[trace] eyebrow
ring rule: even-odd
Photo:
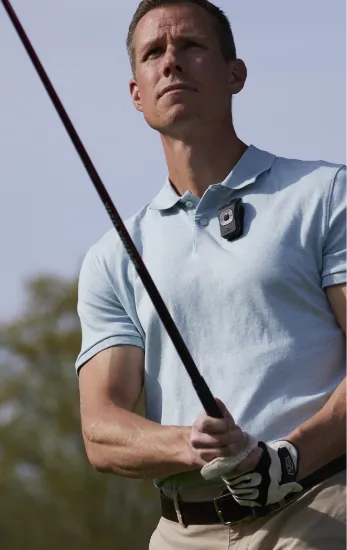
[[[144,54],[149,49],[154,46],[161,42],[165,35],[163,35],[149,40],[142,45],[139,49],[139,54],[140,56]],[[176,38],[177,41],[182,40],[204,40],[207,36],[201,33],[192,32],[188,32],[183,34],[182,34]]]

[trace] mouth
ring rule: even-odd
[[[175,92],[188,91],[197,92],[197,89],[192,86],[188,84],[180,83],[176,83],[178,84],[174,84],[166,86],[159,94],[159,98],[163,97],[166,94],[171,92]]]

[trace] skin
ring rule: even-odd
[[[233,124],[231,105],[232,96],[240,92],[244,86],[247,75],[246,67],[241,59],[227,63],[221,54],[219,42],[208,13],[198,6],[189,3],[152,10],[139,23],[134,36],[136,68],[136,79],[130,80],[130,91],[135,108],[142,113],[147,123],[160,133],[171,182],[179,194],[183,194],[187,189],[200,198],[209,186],[224,180],[245,151],[246,146],[236,135]],[[160,96],[167,86],[178,83],[190,88]]]
[[[240,59],[227,63],[224,59],[209,15],[199,7],[188,3],[152,10],[139,22],[134,37],[136,68],[135,78],[130,81],[130,92],[135,107],[144,117],[147,123],[160,134],[171,182],[180,195],[189,190],[200,198],[209,186],[224,180],[245,151],[246,145],[238,138],[234,129],[231,107],[232,97],[243,89],[247,74],[245,64]],[[238,454],[245,446],[245,437],[224,404],[217,400],[224,416],[222,420],[209,418],[203,411],[191,427],[161,426],[133,413],[143,387],[144,369],[144,355],[141,349],[130,346],[118,346],[101,352],[84,365],[79,377],[82,429],[88,459],[97,470],[134,478],[152,478],[200,468],[214,458]],[[345,452],[345,384],[338,387],[320,412],[291,434],[282,435],[297,445],[301,455],[299,477],[304,477],[327,462]],[[340,285],[328,288],[327,295],[336,319],[345,331],[346,307],[346,288]],[[256,448],[238,468],[238,473],[253,469],[260,458],[260,450]],[[167,86],[178,83],[188,88],[162,95]]]

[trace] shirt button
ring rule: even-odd
[[[209,223],[207,219],[206,218],[202,218],[200,221],[200,225],[203,227],[209,226],[208,225]]]
[[[194,206],[192,201],[188,201],[190,200],[186,201],[186,203],[185,203],[187,208],[192,208]]]

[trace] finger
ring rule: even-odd
[[[217,458],[221,458],[229,456],[231,456],[229,447],[224,447],[226,448],[220,448],[202,449],[198,451],[195,453],[199,456],[200,460],[204,462],[204,465],[208,463]]]
[[[203,433],[196,430],[192,428],[190,439],[192,445],[196,448],[204,448],[209,446],[220,447],[229,445],[240,448],[244,446],[247,441],[245,436],[240,427],[236,426],[231,430],[227,431],[220,434],[215,434]]]
[[[228,457],[237,455],[244,450],[245,447],[239,443],[235,444],[221,445],[212,445],[212,442],[199,442],[199,444],[191,444],[196,453],[201,454],[199,453],[210,452],[218,450],[220,456],[228,456]]]
[[[204,434],[199,432],[195,432],[197,433],[192,433],[190,441],[192,446],[196,449],[217,448],[230,446],[233,442],[233,439],[228,432],[226,433],[215,435]]]
[[[232,430],[235,425],[232,419],[228,418],[216,419],[209,417],[203,412],[198,418],[193,425],[194,428],[201,433],[218,434],[224,433]]]

